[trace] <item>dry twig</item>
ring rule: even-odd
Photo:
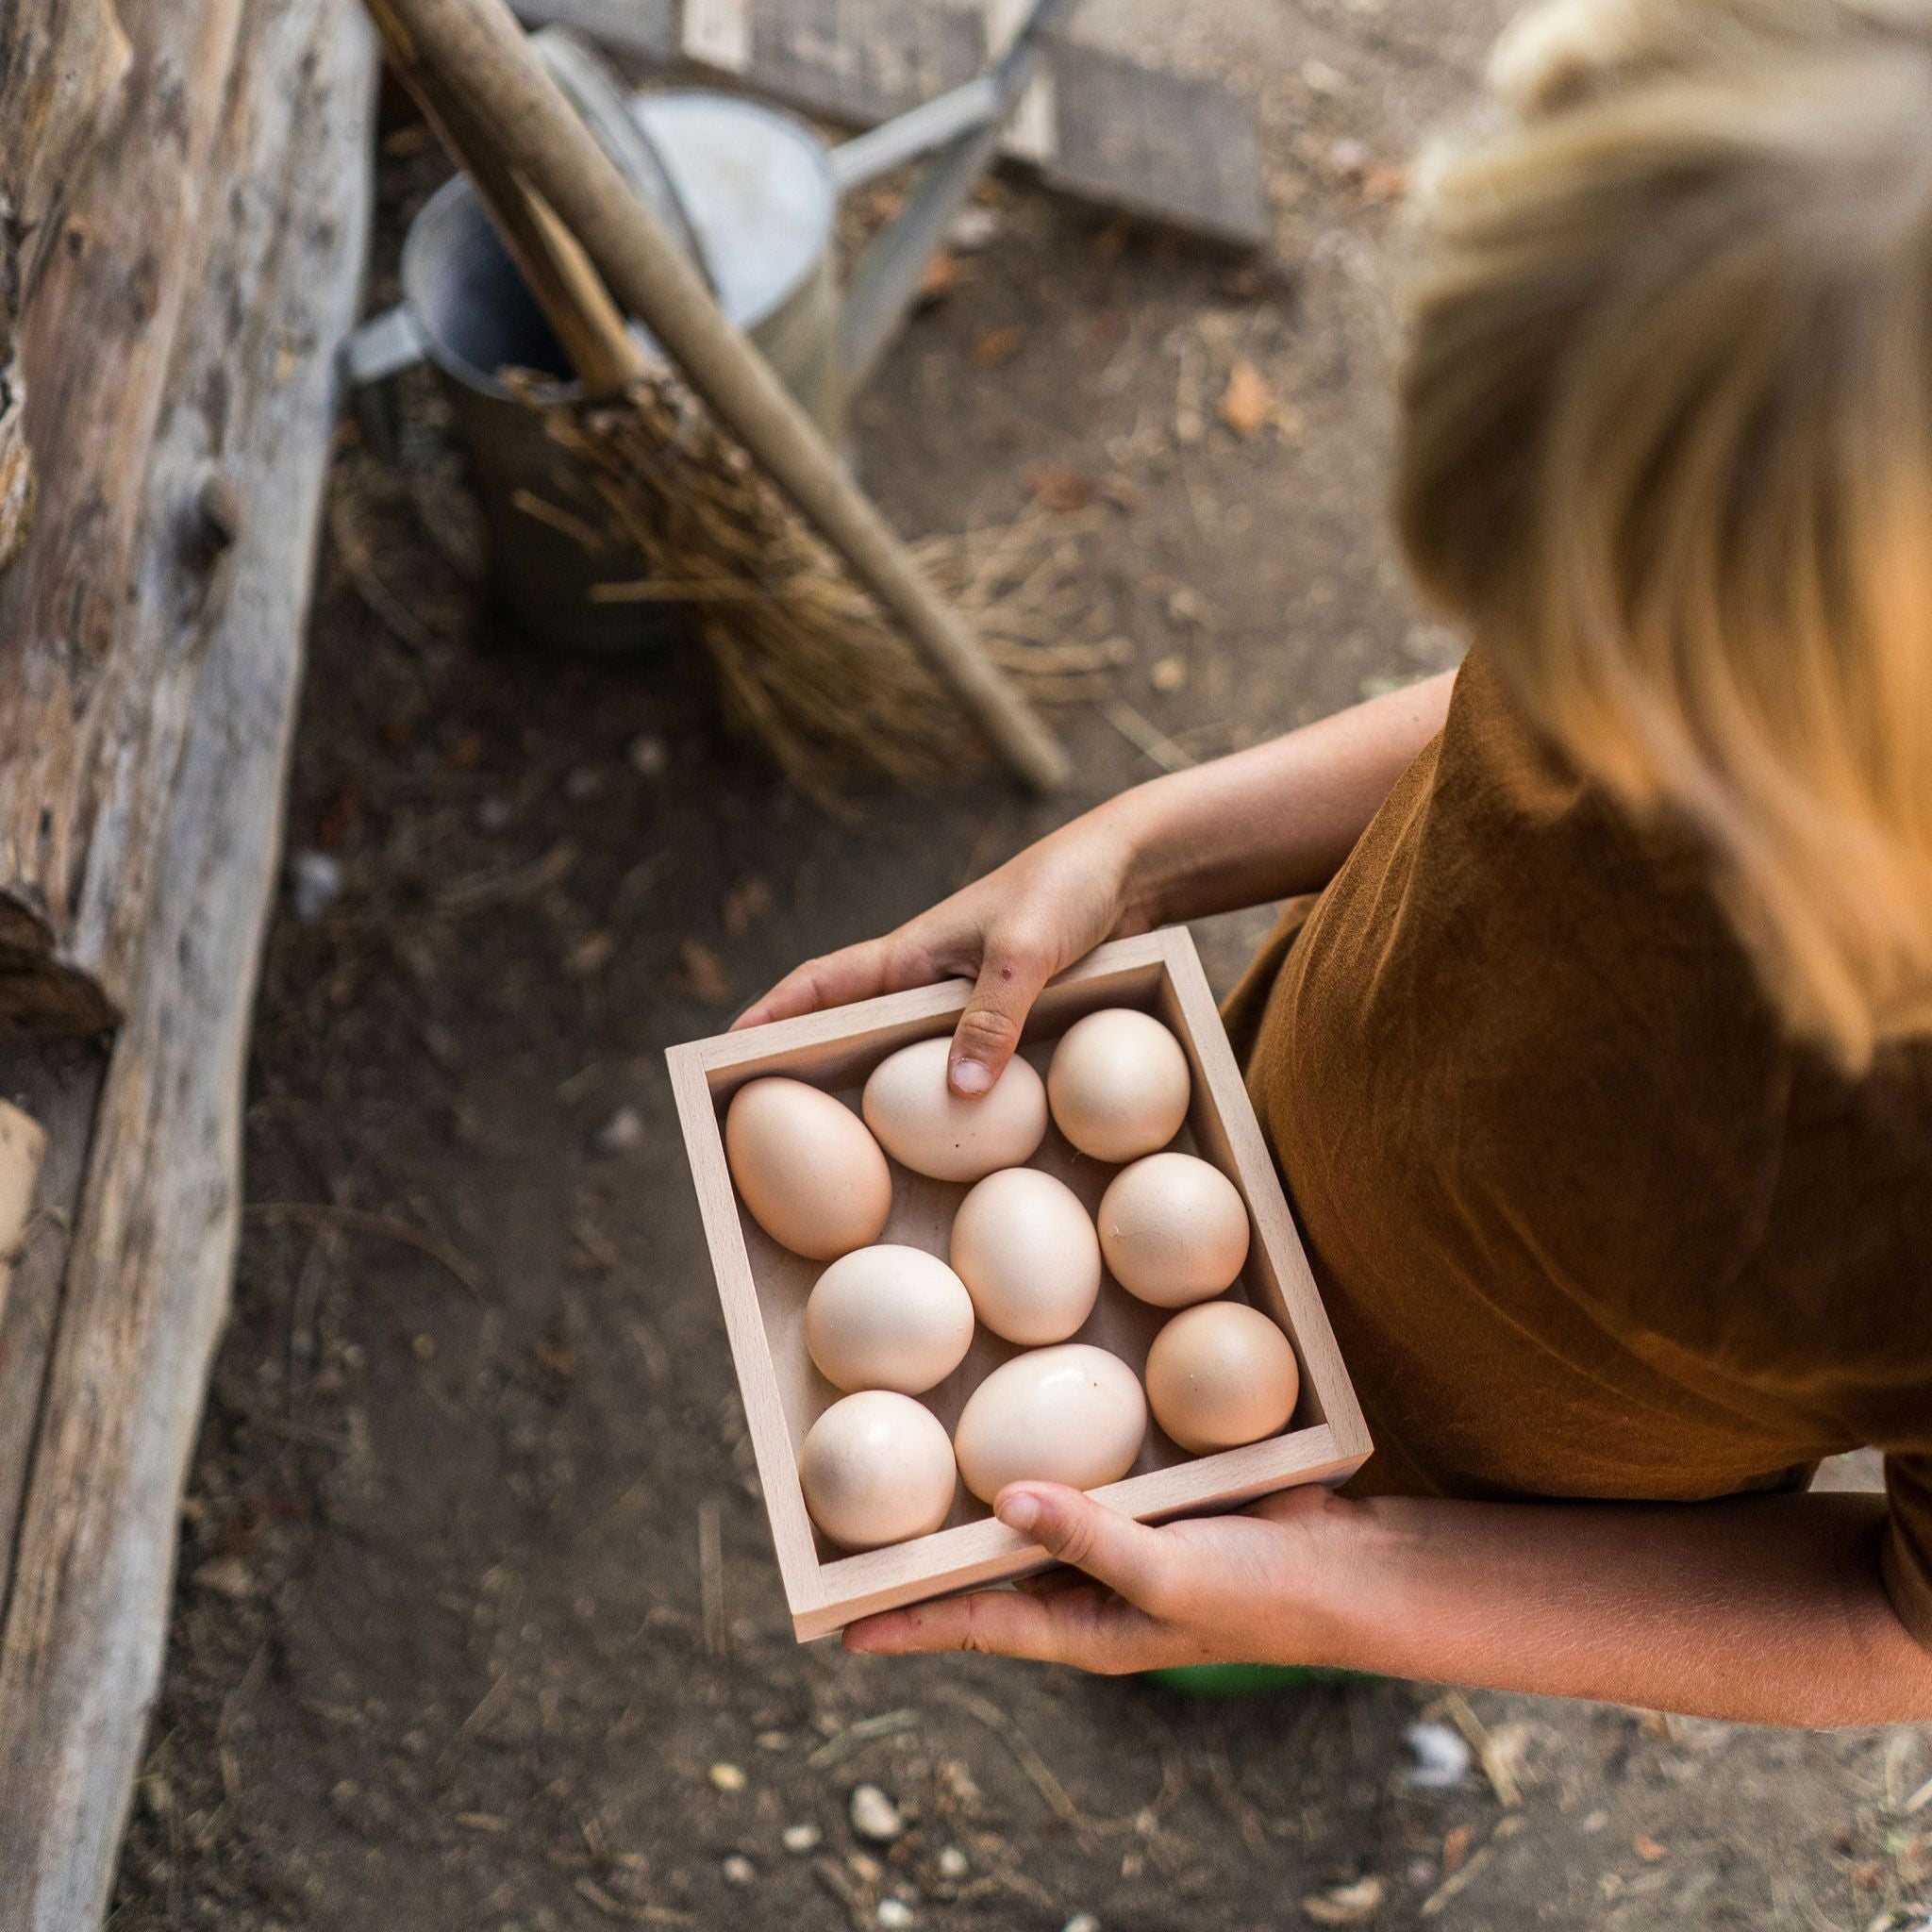
[[[246,1204],[244,1217],[270,1224],[289,1224],[342,1228],[411,1246],[438,1264],[480,1301],[489,1299],[481,1273],[465,1257],[424,1229],[390,1216],[352,1208],[322,1203],[271,1202]]]

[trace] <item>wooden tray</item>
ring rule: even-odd
[[[858,1617],[957,1590],[1005,1581],[1046,1566],[1046,1553],[1000,1523],[962,1487],[948,1523],[934,1534],[868,1553],[844,1555],[817,1533],[804,1507],[797,1451],[813,1420],[840,1395],[812,1366],[802,1340],[803,1305],[823,1265],[782,1250],[739,1208],[721,1138],[723,1110],[741,1084],[769,1074],[801,1078],[829,1090],[856,1108],[865,1075],[892,1050],[951,1030],[971,989],[954,981],[671,1048],[666,1054],[794,1630],[801,1641],[836,1631]],[[1043,1073],[1056,1038],[1087,1011],[1122,1005],[1152,1012],[1174,1031],[1187,1051],[1194,1081],[1190,1118],[1173,1145],[1208,1158],[1234,1180],[1249,1208],[1255,1238],[1235,1291],[1279,1323],[1294,1342],[1304,1374],[1298,1407],[1287,1432],[1254,1445],[1191,1458],[1153,1425],[1133,1473],[1094,1494],[1140,1520],[1227,1509],[1293,1484],[1343,1481],[1370,1453],[1367,1430],[1189,933],[1176,927],[1104,945],[1045,989],[1031,1015],[1022,1050]],[[946,1256],[952,1216],[967,1189],[916,1175],[893,1162],[893,1210],[882,1238]],[[1141,1374],[1151,1341],[1168,1314],[1134,1300],[1108,1277],[1079,1340],[1111,1350]],[[1022,1351],[980,1329],[961,1368],[922,1398],[951,1432],[967,1395],[992,1368]],[[1079,1154],[1052,1127],[1033,1163],[1065,1180],[1092,1210],[1116,1168]]]

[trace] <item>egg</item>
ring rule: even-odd
[[[950,1041],[942,1036],[903,1048],[880,1062],[864,1084],[861,1104],[864,1118],[889,1155],[918,1174],[947,1181],[974,1182],[996,1170],[1024,1163],[1037,1149],[1046,1131],[1048,1112],[1044,1088],[1035,1068],[1015,1057],[986,1094],[966,1098],[954,1094],[947,1081]]]
[[[904,1393],[869,1390],[845,1396],[826,1409],[809,1428],[799,1452],[800,1476],[808,1513],[828,1538],[848,1550],[865,1550],[924,1535],[940,1528],[951,1509],[958,1481],[954,1452],[942,1424],[928,1409]]]
[[[1189,1307],[1166,1324],[1155,1340],[1146,1365],[1146,1393],[1158,1424],[1179,1446],[1192,1454],[1206,1454],[1259,1441],[1281,1431],[1292,1415],[1299,1389],[1299,1370],[1291,1343],[1277,1324],[1245,1303],[1226,1301]]]
[[[892,1205],[891,1171],[875,1140],[851,1109],[824,1091],[789,1078],[765,1077],[750,1081],[734,1095],[726,1112],[724,1139],[728,1165],[745,1207],[761,1228],[783,1246],[812,1259],[828,1260],[877,1240]]]
[[[1139,1381],[1125,1363],[1108,1352],[1087,1344],[1066,1343],[1020,1355],[989,1374],[967,1400],[955,1431],[954,1447],[961,1477],[974,1495],[991,1504],[1009,1482],[1031,1478],[1091,1489],[1124,1478],[1137,1459],[1147,1430],[1147,1405]]]
[[[808,1354],[827,1379],[842,1391],[883,1390],[914,1396],[937,1385],[957,1368],[972,1344],[974,1305],[958,1273],[936,1257],[914,1247],[885,1242],[858,1249],[834,1261],[817,1279],[804,1308],[804,1336]]]
[[[1086,1015],[1068,1029],[1055,1048],[1046,1081],[1053,1117],[1065,1138],[1079,1151],[1108,1162],[1124,1162],[1158,1150],[1173,1139],[1186,1118],[1191,1090],[1187,1058],[1174,1033],[1152,1016],[1132,1008],[1107,1008]]]
[[[1231,1181],[1212,1164],[1186,1153],[1162,1152],[1141,1158],[1122,1170],[1107,1188],[1098,1210],[1099,1243],[1109,1270],[1123,1287],[1139,1298],[1160,1307],[1183,1307],[1222,1294],[1238,1277],[1249,1250],[1250,1225],[1244,1201]]]
[[[991,1174],[969,1191],[954,1220],[950,1243],[951,1264],[969,1292],[979,1320],[998,1337],[1030,1346],[1064,1341],[1081,1327],[1093,1309],[1101,1283],[1101,1251],[1094,1226],[1083,1204],[1064,1183],[1039,1169],[1015,1167]]]

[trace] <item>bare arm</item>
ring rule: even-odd
[[[1333,875],[1399,775],[1441,725],[1454,675],[1445,673],[1240,754],[1138,787],[1082,816],[891,934],[805,963],[739,1018],[742,1027],[954,976],[974,978],[975,991],[957,1031],[950,1076],[960,1092],[983,1092],[1007,1064],[1034,999],[1046,980],[1107,939],[1318,888]]]
[[[1748,1722],[1826,1726],[1932,1720],[1932,1657],[1899,1622],[1881,1583],[1877,1553],[1885,1507],[1878,1498],[1846,1495],[1760,1498],[1700,1505],[1486,1504],[1422,1499],[1343,1500],[1318,1490],[1289,1492],[1242,1514],[1149,1528],[1059,1486],[1022,1484],[1002,1493],[999,1515],[1086,1574],[1034,1592],[982,1592],[866,1620],[846,1633],[850,1648],[879,1652],[975,1648],[1115,1672],[1212,1659],[1311,1662],[1415,1678],[1632,1704]]]
[[[1363,703],[1275,741],[1136,788],[1101,810],[1117,810],[1131,830],[1135,887],[1149,913],[1147,925],[1205,916],[1320,889],[1339,869],[1398,778],[1443,724],[1455,674],[1443,674]]]

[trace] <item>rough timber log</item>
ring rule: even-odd
[[[0,1051],[0,1087],[48,1130],[38,1200],[57,1212],[31,1222],[0,1323],[0,1396],[32,1405],[31,1436],[0,1414],[0,1924],[9,1932],[83,1932],[102,1916],[162,1652],[180,1488],[229,1283],[239,1191],[239,1113],[248,1012],[279,836],[280,797],[333,408],[330,356],[354,314],[366,236],[374,59],[357,0],[120,0],[133,58],[122,117],[75,192],[27,319],[28,430],[43,470],[41,504],[25,550],[0,588],[0,874],[14,1022],[81,1029],[114,1024],[109,1042],[36,1039]]]
[[[59,223],[60,210],[116,98],[128,63],[129,49],[110,0],[0,0],[0,572],[19,554],[31,523],[37,479],[25,428],[25,371],[16,352],[16,329]]]
[[[162,421],[177,401],[175,353],[228,218],[219,149],[250,133],[235,118],[251,104],[229,90],[246,12],[245,0],[120,1],[132,56],[118,118],[75,181],[19,336],[19,360],[29,373],[25,421],[38,473],[37,530],[0,583],[0,1026],[25,1031],[98,1031],[125,1010],[144,933],[171,777],[180,757],[202,665],[184,641],[182,607],[209,582],[236,484]],[[220,365],[207,375],[218,392],[230,379]],[[223,399],[213,392],[196,407],[218,412]]]

